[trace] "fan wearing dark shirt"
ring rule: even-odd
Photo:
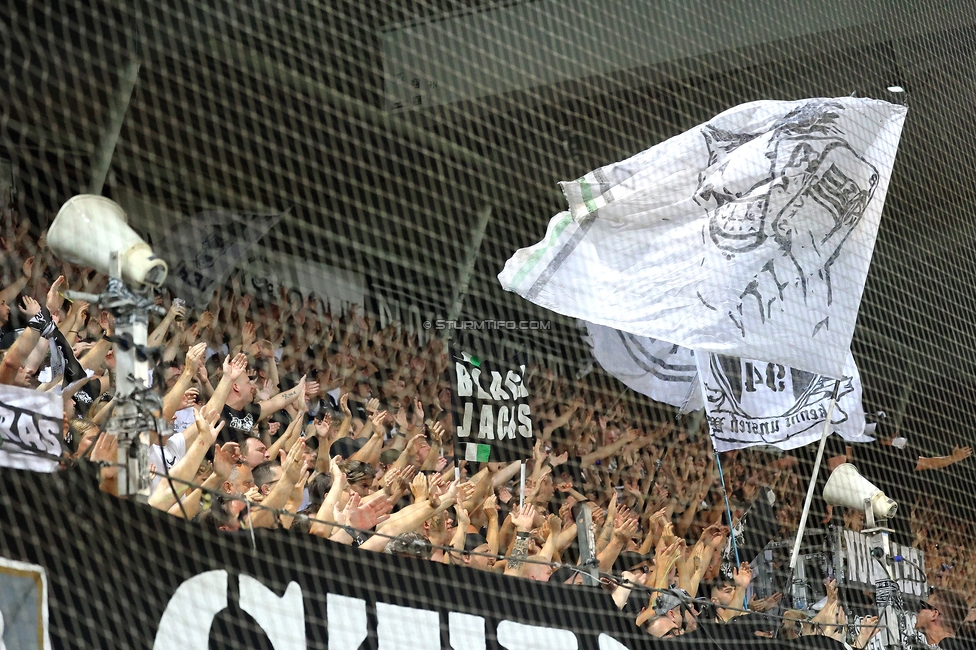
[[[232,385],[220,418],[226,423],[218,442],[239,442],[248,435],[255,424],[268,418],[277,411],[294,402],[298,403],[305,400],[306,378],[303,376],[296,386],[261,402],[254,402],[258,390],[250,376],[242,375]]]

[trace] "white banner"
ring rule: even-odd
[[[720,452],[758,445],[772,445],[785,450],[804,446],[820,439],[836,380],[776,364],[697,352],[699,375],[705,399],[706,417],[715,449]],[[853,356],[849,353],[831,421],[831,431],[852,442],[868,442],[874,439],[865,435],[865,421],[860,380]]]
[[[168,262],[170,271],[165,283],[190,306],[197,309],[205,309],[212,298],[216,288],[238,264],[245,260],[252,247],[273,227],[279,222],[283,214],[259,214],[237,213],[222,210],[204,212],[185,219],[153,243],[157,254]]]
[[[0,467],[46,472],[57,471],[62,453],[63,402],[60,395],[7,385],[0,385]]]
[[[30,649],[51,650],[51,639],[49,634],[48,581],[46,570],[41,566],[0,557],[0,630],[0,650]]]
[[[840,557],[835,559],[835,573],[841,574],[847,583],[854,583],[860,588],[872,589],[879,581],[889,579],[887,573],[872,554],[875,544],[872,536],[852,530],[843,529],[834,533],[841,536]],[[890,542],[890,556],[902,556],[904,560],[891,564],[892,578],[897,582],[900,592],[911,596],[924,598],[929,592],[925,572],[925,554],[922,550]]]
[[[840,98],[756,102],[735,107],[707,122],[619,163],[604,167],[562,186],[571,209],[552,218],[544,241],[515,253],[498,277],[503,287],[553,311],[635,334],[668,341],[698,351],[771,361],[833,377],[842,376],[907,108],[874,99]]]
[[[657,401],[679,407],[683,413],[698,410],[703,407],[702,396],[694,351],[670,343],[636,335],[591,323],[584,323],[588,334],[584,339],[591,347],[593,355],[602,368],[636,392],[646,395]]]

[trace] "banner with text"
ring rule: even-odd
[[[417,559],[370,552],[280,530],[257,530],[254,536],[210,533],[196,523],[179,520],[142,505],[101,493],[88,471],[78,468],[52,475],[13,471],[0,473],[0,557],[33,566],[26,588],[43,579],[46,600],[17,620],[17,629],[26,628],[27,621],[37,624],[36,638],[47,637],[48,618],[54,648],[205,650],[210,648],[339,649],[369,648],[426,650],[508,648],[643,648],[647,636],[634,625],[633,616],[618,611],[602,589],[551,585]],[[26,545],[24,539],[45,540]],[[38,647],[31,643],[7,647]],[[174,554],[174,548],[193,550]]]
[[[451,362],[448,366],[453,395],[455,452],[457,457],[472,462],[510,462],[531,457],[534,440],[533,425],[527,390],[524,383],[525,363],[508,363],[491,361],[451,348]]]
[[[168,261],[170,269],[166,283],[179,297],[185,299],[188,305],[197,309],[205,309],[212,298],[215,290],[241,261],[246,259],[250,251],[265,234],[280,221],[284,214],[252,214],[218,210],[204,212],[186,219],[155,242],[155,249],[158,255]]]
[[[826,377],[794,369],[778,364],[696,352],[699,375],[705,400],[706,416],[715,449],[720,452],[763,444],[772,445],[785,450],[803,446],[819,440],[827,414],[835,381]],[[865,435],[865,420],[861,397],[860,379],[853,357],[849,352],[844,376],[840,381],[837,402],[831,418],[832,432],[852,442],[868,442],[873,439]]]
[[[140,650],[274,649],[279,650],[528,650],[536,649],[623,650],[720,647],[758,649],[819,647],[816,636],[791,642],[757,638],[751,626],[701,624],[697,631],[676,639],[654,639],[635,625],[636,611],[620,611],[602,587],[570,586],[533,581],[412,558],[370,552],[282,530],[257,530],[253,536],[211,532],[199,525],[99,491],[91,468],[82,466],[52,475],[13,470],[0,473],[0,598],[0,612],[10,617],[12,636],[2,632],[8,648],[86,648]]]
[[[7,385],[1,385],[0,390],[0,467],[23,469],[42,472],[54,472],[58,467],[62,449],[63,404],[60,395]]]

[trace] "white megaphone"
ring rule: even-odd
[[[879,519],[888,519],[893,516],[897,508],[896,502],[884,494],[884,492],[860,475],[855,466],[849,463],[844,463],[835,468],[831,474],[823,490],[823,497],[827,504],[843,506],[865,512],[865,501],[869,501],[870,505],[875,517]]]
[[[168,271],[166,262],[155,256],[152,250],[128,224],[125,212],[117,203],[104,197],[93,195],[77,195],[68,200],[61,208],[48,232],[47,238],[48,244],[55,255],[69,262],[84,265],[111,276],[111,254],[117,251],[120,261],[122,280],[134,288],[159,287],[165,279]]]

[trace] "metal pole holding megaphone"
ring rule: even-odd
[[[116,331],[112,338],[115,363],[115,394],[116,406],[108,421],[106,432],[118,436],[118,495],[148,498],[150,485],[148,452],[149,446],[148,431],[162,431],[166,424],[162,419],[162,403],[159,395],[148,389],[148,361],[147,350],[148,314],[159,309],[151,295],[141,295],[130,290],[122,281],[121,264],[118,253],[113,251],[110,258],[109,283],[104,293],[98,295],[66,291],[66,297],[71,300],[84,300],[110,312],[116,320]]]

